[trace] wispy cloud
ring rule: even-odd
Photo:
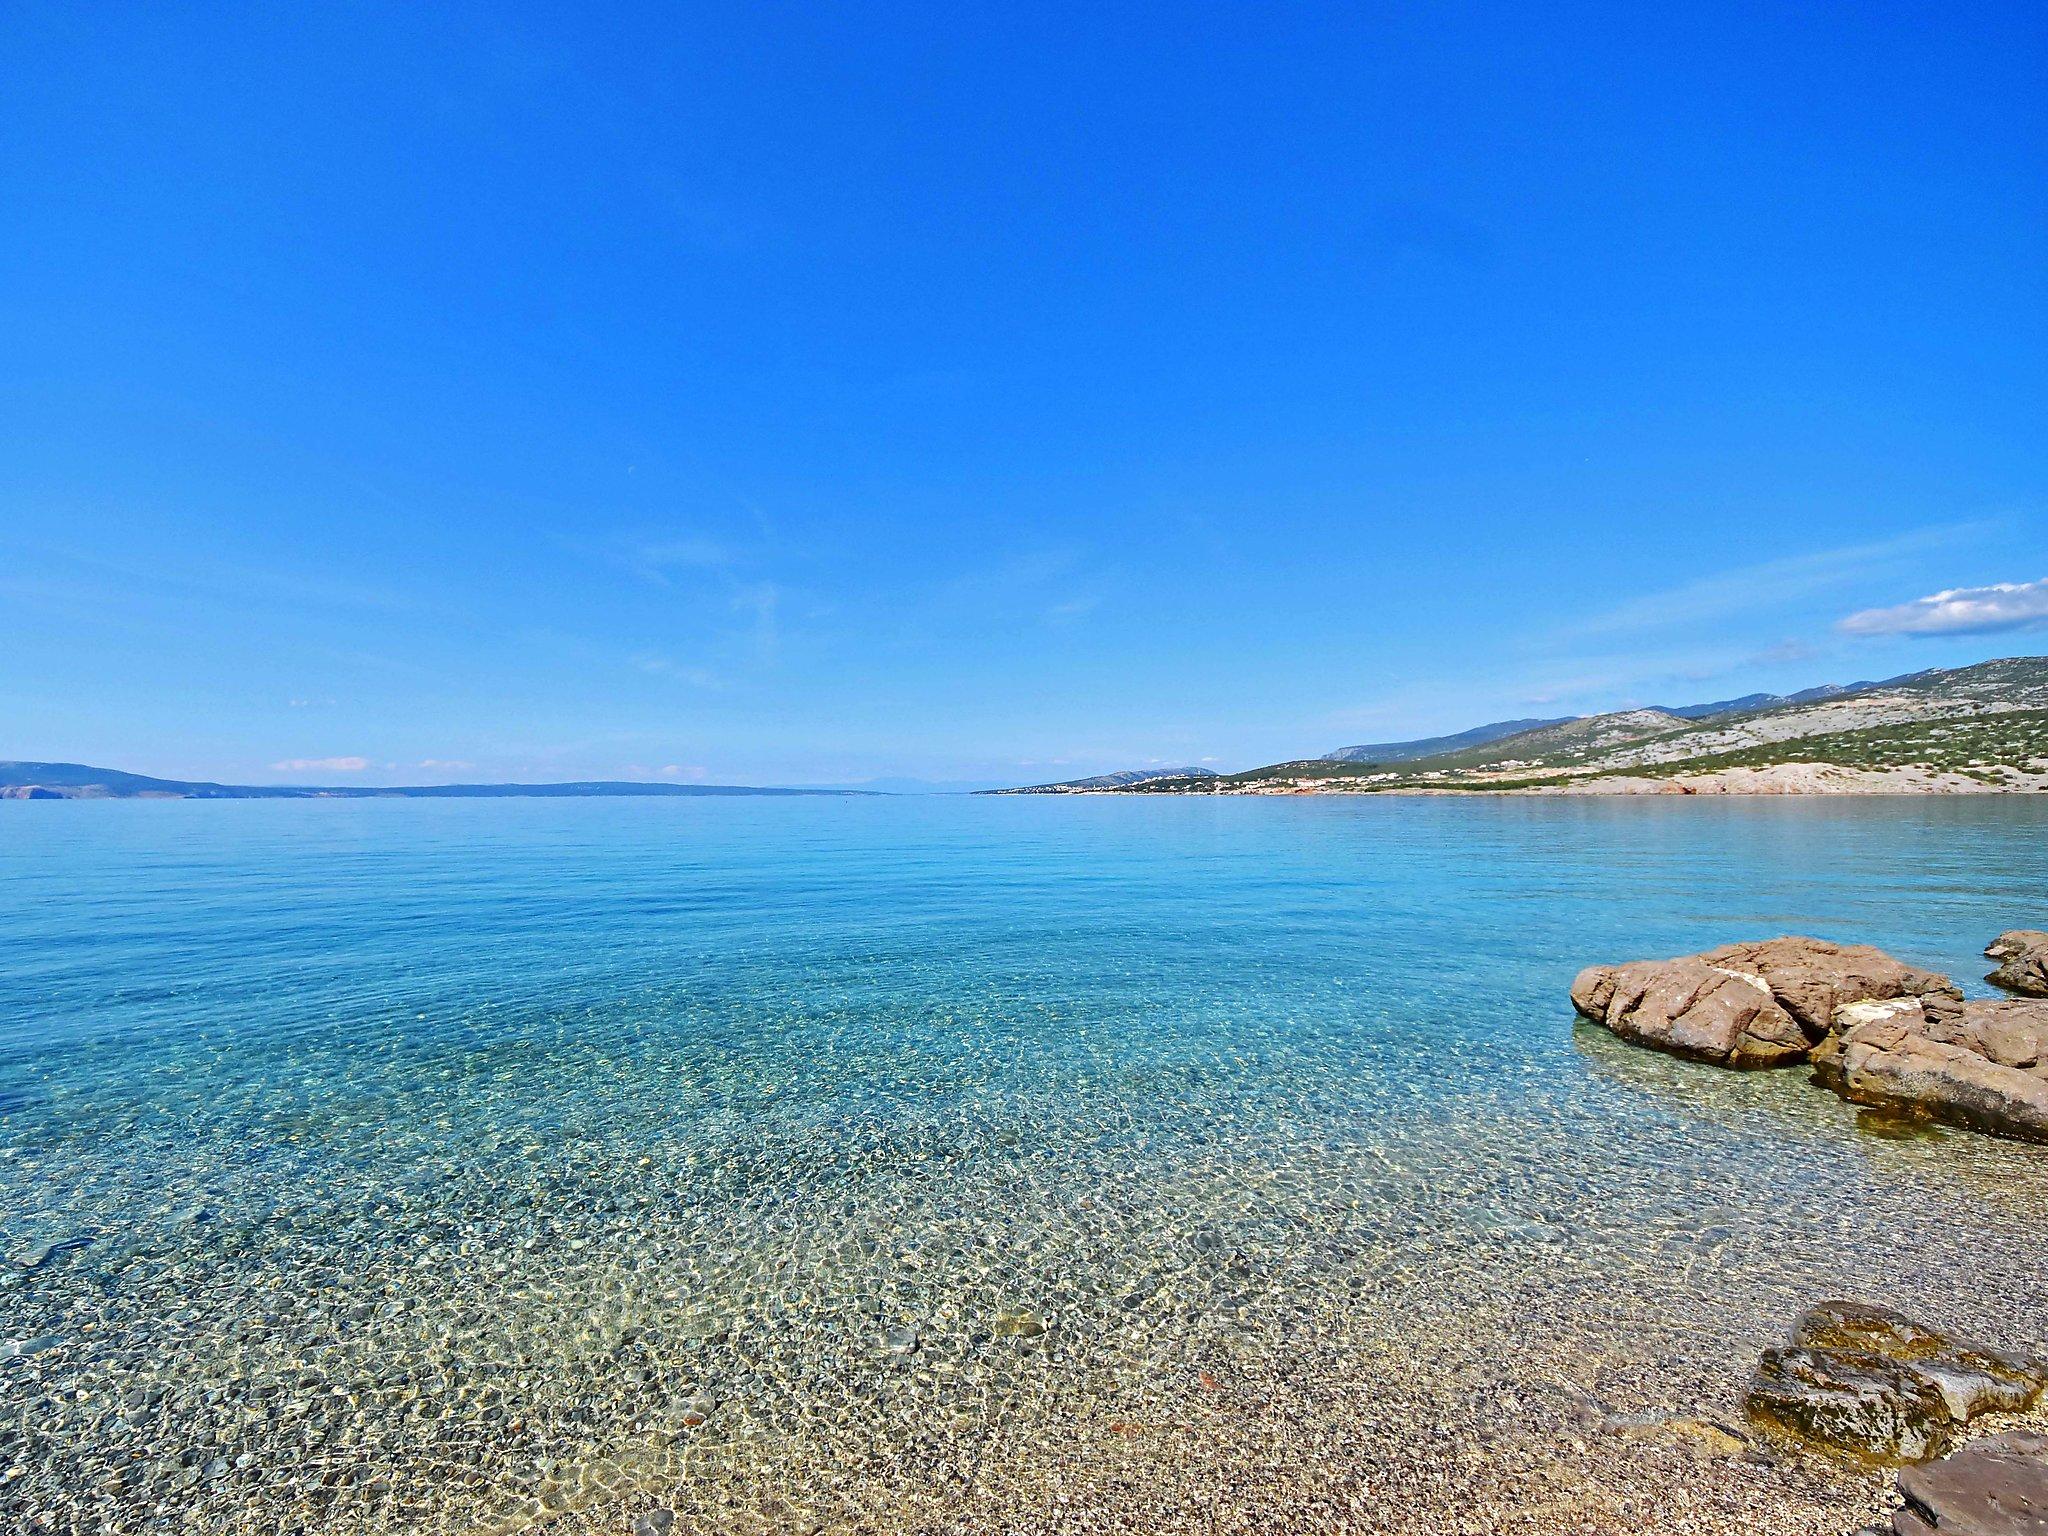
[[[1093,569],[1084,552],[1075,548],[1053,547],[1011,552],[982,566],[956,575],[935,589],[940,602],[971,605],[978,612],[994,604],[1028,604],[1042,624],[1057,629],[1082,621],[1105,605],[1108,583],[1103,572]]]
[[[670,677],[698,687],[710,689],[724,686],[723,680],[712,668],[679,662],[657,652],[641,652],[632,657],[632,664],[641,671],[656,676]]]
[[[1912,635],[1958,635],[2048,627],[2048,577],[2037,581],[1948,589],[1900,605],[1862,610],[1842,619],[1837,627],[1847,634],[1867,636]]]
[[[1798,664],[1818,660],[1823,653],[1817,645],[1795,638],[1788,638],[1743,658],[1737,663],[1737,667]]]
[[[802,589],[793,588],[769,574],[770,545],[765,540],[737,541],[685,532],[635,537],[615,537],[593,548],[603,559],[651,586],[675,593],[674,622],[695,632],[694,647],[714,652],[721,668],[716,675],[708,667],[675,663],[654,652],[635,657],[634,664],[649,672],[674,676],[706,687],[727,686],[733,674],[776,663],[791,631],[792,614],[799,623],[822,610]]]
[[[360,756],[338,756],[322,758],[298,758],[283,760],[270,765],[272,771],[297,773],[302,772],[330,772],[353,773],[365,771],[372,765],[367,758]]]
[[[645,580],[664,586],[672,585],[679,574],[700,572],[723,573],[740,563],[739,554],[731,546],[713,539],[695,536],[672,536],[631,542],[620,547],[620,557],[625,565]]]
[[[465,771],[474,769],[476,765],[472,762],[464,760],[452,760],[427,758],[420,761],[417,765],[421,769],[433,771]]]
[[[774,582],[760,581],[737,585],[730,594],[729,603],[731,610],[748,620],[753,645],[762,661],[772,661],[778,652],[781,637],[780,614],[784,596],[784,590]]]
[[[1609,635],[1672,628],[1777,606],[1858,580],[1865,580],[1914,558],[1959,544],[1986,530],[1987,524],[1971,523],[1928,528],[1888,539],[1719,569],[1687,581],[1636,595],[1607,609],[1566,625],[1560,633],[1573,636]]]
[[[621,772],[631,779],[644,780],[655,778],[677,781],[700,782],[708,777],[708,769],[700,765],[669,763],[656,768],[640,762],[630,762],[623,765]]]

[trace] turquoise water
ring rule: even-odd
[[[1578,966],[1794,930],[1875,943],[1977,985],[1992,934],[2048,920],[2048,805],[2033,800],[1698,801],[939,799],[0,805],[0,1530],[616,1530],[656,1507],[705,1530],[1029,1526],[1059,1509],[1163,1528],[1188,1488],[1282,1487],[1292,1466],[1323,1486],[1400,1475],[1430,1434],[1443,1461],[1494,1435],[1552,1457],[1574,1393],[1653,1410],[1729,1400],[1742,1360],[1819,1291],[1877,1292],[1994,1335],[2047,1334],[2048,1151],[1960,1135],[1888,1141],[1796,1073],[1742,1077],[1664,1060],[1574,1025],[1564,992]]]

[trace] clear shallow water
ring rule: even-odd
[[[1546,1499],[1627,1519],[1627,1456],[1573,1448],[1573,1405],[1726,1412],[1747,1357],[1819,1293],[1885,1296],[2019,1344],[2047,1335],[2048,1153],[1973,1136],[1883,1141],[1798,1074],[1739,1076],[1667,1061],[1573,1026],[1564,990],[1579,965],[1795,930],[1876,943],[1976,984],[1989,936],[2045,917],[2048,805],[2031,802],[929,800],[26,804],[0,810],[0,1530],[614,1530],[659,1505],[690,1529],[1102,1525],[1229,1528],[1263,1500],[1311,1513],[1298,1524],[1413,1528],[1386,1501],[1455,1495],[1541,1522]],[[1714,1496],[1825,1521],[1829,1488],[1757,1484]]]

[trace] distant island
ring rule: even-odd
[[[1625,794],[2048,793],[2048,657],[2000,659],[1957,669],[1933,669],[1878,681],[1824,685],[1789,695],[1756,694],[1707,704],[1651,707],[1583,717],[1495,722],[1452,736],[1339,748],[1316,757],[1222,775],[1201,771],[1109,775],[1001,793],[1124,794],[1508,793]]]
[[[536,784],[512,783],[398,786],[288,786],[240,785],[165,779],[72,763],[0,761],[0,799],[197,799],[220,800],[281,799],[426,799],[848,795],[862,791],[624,781],[582,781]]]

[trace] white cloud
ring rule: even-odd
[[[2048,627],[2048,577],[2036,581],[1944,590],[1898,606],[1862,610],[1841,620],[1838,627],[1846,633],[1861,635],[1948,635]]]
[[[443,760],[430,758],[422,760],[417,764],[419,768],[430,770],[455,771],[471,770],[475,767],[475,763],[464,760]]]
[[[270,765],[274,772],[311,772],[318,771],[351,773],[365,771],[371,766],[369,760],[360,756],[340,756],[312,759],[303,758],[283,760]]]

